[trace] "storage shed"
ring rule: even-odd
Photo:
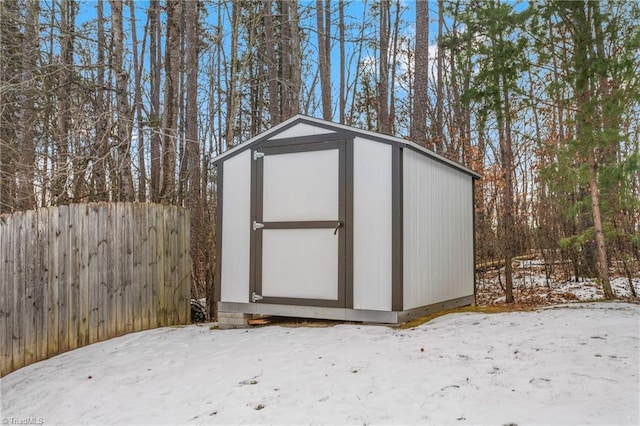
[[[298,115],[215,158],[218,176],[217,258],[218,262],[216,295],[219,315],[256,314],[388,323],[397,323],[437,310],[473,304],[475,296],[474,247],[474,182],[479,176],[474,172],[409,141],[304,116]]]

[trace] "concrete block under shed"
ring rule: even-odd
[[[218,324],[220,329],[244,328],[249,326],[249,321],[253,318],[253,314],[248,314],[237,312],[218,312]]]

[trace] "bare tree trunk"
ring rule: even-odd
[[[444,9],[443,0],[438,0],[438,39],[437,60],[436,83],[436,120],[434,128],[433,136],[435,140],[435,147],[438,152],[445,153],[444,146],[443,97],[443,79],[444,57],[444,50],[442,47],[442,43],[444,20]]]
[[[318,29],[317,33],[318,39],[319,61],[321,88],[322,101],[323,119],[328,120],[332,120],[331,101],[330,66],[330,39],[329,28],[326,28],[324,21],[325,20],[324,13],[330,15],[330,9],[327,7],[326,11],[322,0],[316,0],[317,25]],[[326,21],[330,22],[330,16],[328,16]],[[330,0],[327,0],[328,5]]]
[[[95,187],[93,199],[96,201],[107,201],[109,198],[107,187],[107,161],[108,151],[107,130],[108,124],[105,97],[105,71],[106,67],[105,58],[106,41],[104,25],[104,0],[98,0],[97,5],[97,67],[95,104],[96,118],[96,140],[93,150],[93,165],[92,170],[94,183]]]
[[[594,160],[590,166],[591,171],[589,183],[596,243],[598,276],[603,288],[605,299],[612,300],[615,296],[610,283],[607,244],[606,246],[600,199],[601,195],[598,184],[599,160],[599,154],[605,163],[613,163],[617,161],[618,143],[609,143],[608,148],[599,153],[596,146],[594,154]],[[602,130],[602,137],[607,134],[609,138],[615,138],[620,133],[619,124],[620,117],[616,107],[617,101],[610,91],[615,89],[611,86],[617,84],[609,81],[606,69],[599,67],[596,72],[598,76],[598,90],[602,107],[600,114]],[[602,19],[599,3],[588,3],[594,27],[596,55],[600,63],[607,62],[604,45],[604,36],[602,26]],[[613,194],[609,196],[609,203],[620,205],[619,201],[610,199],[619,196],[620,192],[617,187]],[[604,199],[607,200],[607,194]]]
[[[456,161],[460,161],[459,151],[461,139],[464,132],[462,123],[463,119],[463,112],[461,99],[463,91],[460,90],[460,86],[458,82],[458,66],[453,54],[449,54],[449,69],[445,70],[449,73],[449,83],[442,83],[443,77],[441,76],[441,84],[446,84],[449,88],[448,92],[451,97],[451,104],[448,119],[443,119],[444,107],[444,92],[440,103],[440,107],[436,106],[436,123],[439,119],[442,124],[442,130],[435,129],[436,135],[437,143],[442,154]],[[448,135],[445,134],[444,126],[447,121],[448,131]],[[438,118],[438,108],[441,112]]]
[[[598,166],[596,161],[593,161],[590,168],[590,174],[589,185],[591,197],[591,205],[595,232],[595,236],[597,255],[598,278],[603,288],[605,298],[610,300],[615,298],[610,282],[607,249],[605,241],[604,230],[600,205],[600,191],[598,185]]]
[[[415,53],[415,74],[413,104],[413,113],[411,117],[411,139],[422,146],[432,149],[433,147],[427,142],[427,128],[426,124],[428,104],[428,54],[429,42],[428,38],[429,16],[429,2],[425,1],[416,1],[416,30]]]
[[[250,64],[247,71],[248,75],[248,81],[255,81],[259,83],[255,84],[251,84],[249,91],[249,101],[251,118],[250,123],[250,134],[255,135],[260,132],[262,123],[263,103],[263,98],[262,94],[263,90],[263,84],[260,84],[262,79],[261,70],[257,69],[260,65],[256,64]],[[277,124],[273,121],[278,114],[275,113],[270,119],[273,124]],[[268,92],[270,87],[268,74],[267,70],[267,80]],[[266,108],[271,109],[271,104]],[[269,103],[269,99],[265,100]]]
[[[512,239],[515,238],[513,222],[514,209],[513,204],[513,156],[511,140],[511,128],[509,90],[505,76],[493,71],[493,86],[496,90],[493,95],[498,131],[501,165],[501,173],[504,180],[502,191],[502,202],[503,206],[501,218],[501,231],[502,253],[505,265],[505,297],[507,303],[513,303],[512,259],[514,256]],[[503,35],[499,34],[491,39],[492,56],[491,57],[493,70],[499,69],[501,59],[498,52],[498,41]]]
[[[240,20],[240,0],[232,0],[232,15],[231,19],[232,23],[230,47],[231,61],[230,74],[228,78],[229,82],[227,85],[227,113],[225,139],[226,139],[226,148],[228,149],[234,146],[236,115],[238,104],[238,91],[239,71],[238,44]]]
[[[388,100],[389,96],[389,91],[388,80],[389,76],[388,71],[389,27],[389,0],[380,0],[380,50],[379,69],[378,96],[378,131],[384,134],[388,134],[390,129],[389,124]]]
[[[289,9],[291,3],[286,0],[281,0],[277,3],[280,10],[280,19],[279,23],[281,30],[281,36],[279,42],[279,51],[281,75],[279,87],[280,109],[280,121],[283,121],[291,117],[291,97],[289,93],[291,89],[292,74],[291,39],[291,27]]]
[[[149,126],[151,134],[150,135],[150,197],[152,202],[159,202],[160,198],[161,154],[160,111],[160,70],[161,64],[160,41],[159,6],[159,0],[150,0],[149,10],[150,30],[150,120]]]
[[[15,35],[20,33],[19,24],[19,16],[20,12],[18,2],[13,0],[0,1],[0,45],[1,49],[0,64],[0,187],[0,213],[12,213],[16,208],[16,176],[17,148],[16,144],[17,136],[18,108],[18,97],[16,91],[16,77],[19,73],[22,47]]]
[[[18,164],[17,176],[16,205],[19,210],[32,209],[36,207],[36,202],[34,189],[36,148],[35,134],[36,118],[35,104],[37,95],[36,83],[37,63],[37,56],[33,53],[39,51],[39,0],[28,0],[24,36],[22,44],[22,89],[24,93],[22,105],[22,117],[20,124],[22,130],[22,146],[19,152],[21,158]]]
[[[63,204],[68,202],[67,183],[68,170],[66,165],[69,158],[69,149],[71,137],[71,91],[74,55],[76,3],[72,0],[62,0],[60,15],[61,50],[60,67],[58,78],[58,119],[55,139],[56,143],[56,152],[54,157],[52,191],[52,204]]]
[[[275,125],[281,122],[280,111],[279,87],[278,78],[278,63],[276,54],[273,18],[272,13],[272,0],[264,0],[262,3],[262,9],[264,25],[265,43],[264,47],[266,59],[269,99],[269,112],[271,119],[271,126]]]
[[[463,132],[462,141],[463,148],[462,149],[462,164],[469,166],[474,160],[471,156],[472,149],[471,148],[471,108],[469,99],[465,99],[461,101],[459,94],[456,102],[462,102],[462,126],[464,130]],[[472,71],[471,55],[467,55],[466,62],[464,67],[463,84],[462,93],[468,93],[471,85]],[[467,43],[467,48],[470,52],[472,48],[472,40],[470,37]],[[454,71],[452,68],[452,74]]]
[[[500,148],[502,164],[502,172],[504,176],[503,201],[504,207],[503,225],[504,233],[503,238],[505,262],[505,294],[507,303],[514,303],[513,290],[512,267],[511,259],[515,256],[514,249],[515,230],[514,223],[514,212],[513,181],[514,173],[512,144],[511,133],[511,117],[509,92],[504,75],[502,80],[504,115],[501,111],[502,118],[498,121],[504,121],[504,126],[500,133],[504,135],[500,139]]]
[[[143,41],[140,56],[138,53],[138,47],[137,32],[135,16],[135,4],[134,0],[128,0],[130,12],[131,32],[131,38],[133,49],[134,86],[134,104],[131,113],[133,118],[134,112],[137,116],[137,140],[138,173],[137,198],[139,202],[146,202],[146,192],[147,180],[145,154],[144,122],[143,115],[141,75],[142,75],[144,61],[138,58],[144,58],[144,54],[146,41],[146,35],[148,32],[148,25],[145,26],[145,37]]]
[[[470,100],[464,94],[469,93],[471,74],[468,55],[465,59],[458,60],[457,55],[454,51],[443,49],[443,63],[448,55],[449,65],[443,64],[443,88],[445,92],[443,96],[443,102],[447,102],[447,93],[448,86],[452,87],[448,92],[452,99],[448,101],[451,105],[448,112],[443,104],[444,126],[441,136],[443,153],[451,159],[467,165],[470,149],[470,134],[471,130],[470,117]],[[459,32],[455,22],[452,33],[454,38],[459,38]],[[466,48],[471,49],[468,40]],[[450,77],[447,82],[447,73]]]
[[[128,98],[128,75],[123,66],[123,60],[124,42],[122,4],[121,0],[110,0],[112,21],[112,25],[113,47],[111,64],[116,77],[117,127],[118,157],[118,167],[120,180],[120,184],[118,192],[118,199],[124,201],[132,201],[134,198],[134,193],[131,168],[131,157],[130,153],[131,135],[131,113]]]
[[[172,203],[176,197],[175,189],[176,163],[178,131],[177,126],[180,97],[178,93],[180,73],[180,43],[182,28],[182,3],[178,0],[168,0],[166,5],[167,15],[166,46],[164,66],[165,70],[165,97],[162,127],[163,131],[162,151],[161,198],[164,203]]]
[[[355,76],[354,77],[354,82],[351,86],[351,101],[350,106],[351,106],[346,124],[353,125],[355,119],[356,109],[354,106],[356,98],[356,93],[358,89],[358,84],[356,84],[360,79],[362,75],[362,63],[363,51],[365,40],[366,25],[363,23],[366,21],[367,11],[366,7],[363,9],[361,22],[363,22],[360,26],[358,34],[357,55]]]
[[[332,0],[325,0],[324,9],[325,9],[324,16],[325,21],[324,30],[325,54],[326,52],[327,65],[329,72],[329,78],[330,80],[331,64],[331,54],[332,46],[331,48],[332,28],[332,21],[331,8]]]
[[[394,29],[392,35],[392,54],[391,52],[392,59],[391,64],[390,95],[389,106],[388,129],[388,134],[395,135],[395,102],[395,92],[397,60],[399,32],[401,4],[399,0],[395,1],[395,14]]]
[[[300,111],[300,93],[302,85],[302,77],[301,73],[302,63],[302,55],[300,41],[299,16],[298,9],[298,0],[292,1],[284,0],[289,6],[290,45],[290,55],[291,79],[288,98],[289,98],[289,116],[297,115]]]
[[[339,0],[338,4],[339,12],[339,45],[340,67],[339,99],[339,119],[341,124],[345,124],[346,94],[346,76],[345,78],[346,70],[345,45],[345,27],[344,4],[344,0]]]
[[[176,158],[178,166],[178,173],[176,195],[173,202],[178,205],[184,205],[185,203],[188,181],[188,156],[186,155],[185,126],[186,118],[185,91],[186,83],[186,55],[185,51],[186,35],[186,11],[185,4],[183,2],[180,17],[180,26],[179,53],[179,67],[177,93],[178,99],[176,111],[177,111],[176,142]]]
[[[43,141],[43,146],[44,152],[54,153],[56,142],[55,140],[57,123],[55,122],[56,110],[57,105],[55,99],[57,92],[55,89],[57,82],[57,76],[54,74],[43,80],[43,88],[48,95],[45,96],[42,111],[43,134],[48,135]],[[50,171],[54,169],[55,159],[53,155],[48,155],[43,158],[43,163],[44,169],[41,175],[42,183],[40,207],[44,207],[52,205],[52,189],[53,175]],[[55,14],[50,14],[47,20],[47,29],[49,36],[42,42],[47,44],[46,57],[49,64],[53,64],[55,38],[54,34],[56,22]],[[0,2],[1,5],[7,2]],[[3,126],[0,126],[1,131]]]
[[[219,1],[217,9],[217,13],[216,46],[216,78],[217,82],[222,81],[223,65],[222,57],[223,45],[222,10],[221,4]],[[222,107],[223,103],[223,94],[222,90],[216,90],[217,98],[217,115],[218,133],[215,152],[218,154],[222,153],[224,148],[223,143],[225,132],[223,121]],[[215,83],[213,75],[211,77],[211,88],[215,87]]]
[[[484,185],[480,184],[475,186],[475,208],[477,224],[476,231],[477,241],[482,241],[487,240],[489,236],[489,232],[487,224],[487,208],[485,200],[485,189]],[[484,176],[484,160],[486,153],[486,116],[480,113],[477,119],[477,155],[473,163],[477,165],[475,171]],[[485,260],[487,257],[487,249],[485,244],[478,244],[477,261],[480,259]]]
[[[205,260],[203,256],[203,244],[206,240],[203,218],[204,214],[200,186],[200,146],[198,136],[198,104],[197,100],[198,80],[199,34],[198,5],[197,1],[185,2],[186,14],[186,70],[187,74],[186,85],[186,121],[185,125],[186,153],[188,165],[189,177],[188,204],[191,211],[191,244],[190,251],[192,256],[194,280],[194,285],[197,297],[203,297],[205,292],[204,277]]]

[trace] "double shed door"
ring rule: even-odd
[[[346,142],[341,140],[265,147],[254,150],[255,170],[253,185],[254,189],[253,250],[252,302],[332,307],[345,307],[346,294],[345,281],[345,262],[347,214],[346,210]]]

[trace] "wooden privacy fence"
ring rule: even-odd
[[[136,203],[90,203],[46,208],[0,216],[0,318],[1,376],[24,366],[72,349],[128,333],[162,326],[188,323],[190,311],[191,261],[189,256],[190,220],[187,210],[179,207]]]

